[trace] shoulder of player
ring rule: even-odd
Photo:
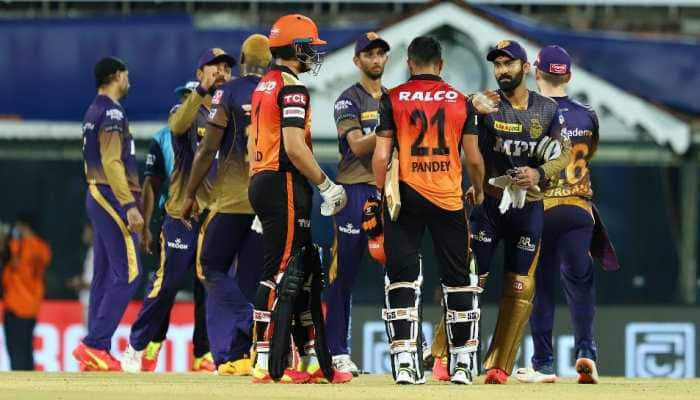
[[[305,86],[304,82],[300,80],[295,76],[289,72],[281,71],[281,79],[284,86]]]
[[[533,98],[532,103],[535,104],[539,103],[546,107],[551,107],[555,109],[559,107],[559,105],[556,100],[550,97],[543,95],[542,94],[535,91],[529,91],[531,97],[532,96]]]

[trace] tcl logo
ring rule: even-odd
[[[459,96],[457,92],[452,90],[446,91],[440,90],[435,92],[427,92],[419,91],[413,92],[405,91],[399,92],[399,101],[426,101],[424,102],[433,101],[455,101]]]
[[[293,94],[285,95],[283,99],[284,99],[284,104],[298,104],[305,105],[307,104],[307,100],[306,95],[296,93],[298,94]]]
[[[256,91],[268,92],[268,93],[275,89],[276,85],[276,81],[263,81],[258,84],[258,85],[255,90]]]

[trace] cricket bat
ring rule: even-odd
[[[398,152],[394,151],[391,162],[388,166],[387,179],[385,185],[385,198],[391,221],[397,221],[401,207],[401,201],[399,189],[399,167]]]

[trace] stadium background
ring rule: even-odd
[[[195,60],[204,48],[218,46],[237,56],[241,41],[252,32],[267,33],[273,19],[286,12],[300,12],[316,18],[330,55],[318,78],[305,77],[314,93],[315,146],[325,171],[334,175],[338,144],[328,123],[334,98],[356,75],[345,47],[366,30],[401,29],[402,24],[445,6],[450,13],[477,19],[481,25],[457,26],[439,21],[431,31],[446,43],[448,78],[469,91],[495,87],[489,66],[483,62],[483,38],[473,36],[490,25],[507,32],[509,38],[528,41],[533,46],[555,43],[565,46],[575,58],[574,82],[585,70],[594,86],[580,92],[585,99],[613,89],[616,99],[597,110],[604,118],[600,154],[591,169],[598,203],[624,267],[616,273],[596,272],[603,373],[619,375],[696,376],[697,331],[700,327],[697,262],[698,242],[698,152],[700,105],[697,94],[700,83],[700,1],[491,1],[432,3],[416,0],[400,2],[369,1],[235,2],[4,2],[0,7],[0,143],[0,221],[11,221],[18,212],[28,210],[38,215],[40,231],[53,246],[54,260],[46,274],[47,298],[55,300],[76,299],[64,282],[81,271],[84,251],[79,238],[84,221],[84,181],[80,150],[80,120],[95,91],[91,68],[100,56],[115,55],[124,59],[130,67],[130,97],[123,102],[137,140],[137,154],[143,163],[149,136],[165,123],[168,109],[176,101],[171,89],[193,78]],[[366,259],[354,293],[353,358],[369,370],[382,371],[386,367],[374,363],[385,350],[375,328],[382,296],[382,270]],[[47,346],[53,336],[61,348],[67,336],[62,324],[80,324],[74,301],[45,306],[41,319],[48,322],[37,340],[37,352],[48,351],[47,361],[55,355]],[[401,42],[395,45],[384,83],[389,87],[406,79]],[[332,241],[330,220],[316,215],[313,222],[316,241],[327,248]],[[439,284],[429,255],[425,267],[427,302],[436,305],[431,295]],[[500,289],[497,278],[491,281],[485,296],[486,315],[492,315]],[[563,307],[558,313],[557,333],[571,334]],[[183,303],[175,321],[186,330],[189,325],[187,303]],[[56,363],[36,361],[46,369],[71,369],[58,354]],[[146,257],[146,270],[152,272],[156,259]],[[7,355],[0,352],[0,368],[7,366]],[[428,319],[435,319],[436,308],[427,308]],[[640,102],[648,113],[638,115]]]

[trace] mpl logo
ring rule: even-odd
[[[695,327],[693,323],[628,323],[625,330],[626,340],[626,377],[651,377],[690,378],[695,377]]]
[[[366,321],[363,326],[363,357],[362,362],[363,370],[373,373],[378,373],[391,374],[391,367],[390,354],[385,325],[384,321]],[[422,322],[422,329],[423,335],[428,342],[423,351],[430,351],[430,347],[433,334],[433,326],[428,322]]]

